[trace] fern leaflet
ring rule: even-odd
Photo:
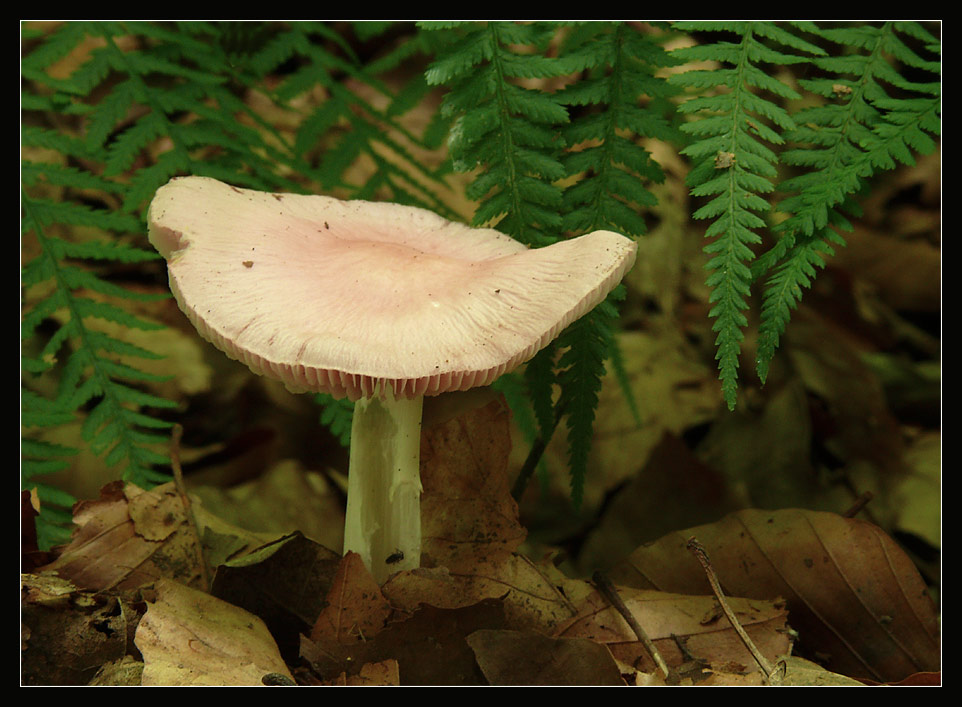
[[[719,61],[727,67],[713,70],[690,70],[671,78],[676,85],[710,92],[682,103],[680,111],[701,116],[681,128],[697,139],[682,151],[695,162],[687,180],[694,196],[713,198],[692,215],[698,219],[714,219],[705,234],[714,241],[704,248],[709,255],[707,284],[712,288],[710,316],[715,319],[717,358],[724,397],[730,409],[735,407],[739,363],[752,277],[749,265],[754,257],[753,247],[762,242],[757,230],[767,225],[757,213],[770,211],[769,201],[761,196],[772,191],[779,156],[763,143],[779,145],[785,142],[781,132],[795,128],[795,122],[785,109],[759,94],[764,91],[783,99],[799,98],[795,91],[757,66],[761,63],[785,65],[807,61],[802,57],[773,49],[769,43],[819,54],[824,52],[772,24],[760,22],[728,23],[675,23],[677,29],[733,32],[738,42],[719,42],[680,49],[673,53],[680,61]]]
[[[904,79],[889,61],[893,59],[926,72],[938,72],[939,63],[922,59],[899,38],[900,32],[921,41],[935,41],[916,23],[886,23],[880,27],[862,26],[828,29],[808,28],[820,36],[847,46],[851,50],[843,56],[815,58],[812,62],[827,75],[800,80],[802,86],[825,99],[823,104],[804,109],[795,116],[798,126],[786,138],[802,146],[783,152],[782,161],[808,170],[782,183],[781,190],[796,193],[780,202],[778,209],[790,215],[774,229],[782,236],[775,246],[759,258],[753,269],[755,278],[772,269],[764,294],[756,364],[760,380],[766,381],[770,363],[793,310],[835,246],[845,246],[845,240],[837,231],[852,229],[844,213],[859,213],[852,196],[879,169],[893,169],[897,163],[914,164],[913,152],[928,154],[936,147],[930,135],[939,135],[940,92],[938,82],[914,83]],[[901,95],[892,98],[884,83]]]

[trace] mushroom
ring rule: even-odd
[[[419,567],[421,543],[419,457],[422,397],[487,385],[532,357],[571,323],[602,301],[633,264],[636,247],[632,240],[612,232],[600,231],[532,250],[496,230],[467,227],[417,207],[310,195],[268,193],[238,188],[207,177],[174,178],[158,190],[149,208],[149,240],[168,262],[169,285],[180,307],[204,339],[257,373],[282,381],[293,392],[324,392],[356,401],[350,453],[344,551],[357,551],[380,583],[395,571]]]

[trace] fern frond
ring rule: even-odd
[[[565,230],[577,232],[606,229],[632,236],[642,235],[647,230],[640,211],[658,202],[645,186],[646,182],[662,183],[664,174],[649,152],[638,144],[639,139],[649,137],[672,141],[679,137],[657,107],[677,92],[665,79],[655,76],[658,70],[673,63],[668,54],[650,37],[625,24],[591,23],[568,44],[562,56],[570,63],[582,67],[590,74],[559,93],[558,100],[567,105],[587,107],[563,131],[568,150],[563,161],[568,177],[581,176],[564,191]]]
[[[929,154],[937,146],[931,136],[940,134],[940,92],[938,82],[912,82],[903,78],[891,60],[925,71],[939,72],[939,63],[921,58],[899,38],[900,31],[917,40],[929,41],[932,37],[917,23],[886,23],[881,26],[862,25],[810,30],[849,49],[843,56],[817,58],[812,61],[826,76],[799,80],[802,86],[825,100],[822,104],[803,109],[795,117],[799,126],[785,137],[801,146],[782,153],[784,163],[805,168],[805,172],[782,183],[781,190],[795,193],[780,202],[778,209],[790,215],[774,229],[781,234],[779,241],[756,261],[752,270],[755,279],[772,270],[764,294],[756,366],[761,381],[766,381],[770,364],[793,310],[833,247],[846,245],[838,230],[851,230],[845,213],[857,208],[852,198],[875,172],[914,162],[913,153]],[[899,95],[890,97],[893,88]]]
[[[257,78],[262,79],[282,62],[297,65],[268,95],[278,106],[286,106],[318,90],[327,95],[307,115],[299,116],[300,111],[290,108],[292,116],[300,120],[290,149],[299,160],[297,170],[308,175],[326,191],[338,191],[351,198],[386,199],[428,208],[452,218],[456,215],[436,193],[444,186],[442,171],[430,168],[413,151],[428,147],[423,138],[406,129],[397,118],[418,103],[426,94],[423,77],[418,76],[398,94],[382,83],[375,73],[386,65],[377,64],[374,69],[362,66],[348,51],[346,59],[329,50],[326,44],[317,41],[318,36],[330,39],[331,30],[322,23],[293,22],[286,25],[247,63]],[[349,168],[363,160],[370,160],[377,166],[365,183],[359,185],[346,178]],[[415,33],[402,44],[411,53],[424,52],[426,45]],[[346,86],[342,74],[346,74],[365,90],[359,92]],[[343,38],[337,37],[337,46],[343,46]],[[375,103],[387,102],[387,107],[377,107]]]
[[[35,521],[38,548],[45,549],[68,542],[70,537],[70,526],[72,522],[71,508],[76,500],[72,495],[44,482],[43,477],[69,468],[69,458],[77,454],[79,450],[48,442],[21,438],[21,488],[35,492],[40,505],[40,512]],[[25,412],[33,407],[30,403],[25,403]],[[29,397],[29,391],[24,391],[25,396]]]
[[[45,235],[45,222],[51,218],[49,206],[24,197],[25,227],[39,247],[39,255],[25,265],[22,278],[29,304],[22,316],[22,339],[32,339],[41,323],[57,320],[60,324],[35,355],[24,355],[22,369],[36,375],[59,367],[59,382],[55,400],[43,406],[38,395],[28,396],[23,402],[31,406],[23,421],[41,427],[62,423],[66,415],[83,416],[82,408],[89,408],[84,423],[84,440],[96,451],[105,455],[109,465],[122,464],[124,479],[149,486],[164,478],[153,467],[166,462],[166,456],[155,449],[166,444],[166,436],[143,432],[140,428],[165,429],[169,424],[138,412],[142,408],[170,408],[175,404],[132,387],[127,382],[159,381],[160,377],[141,371],[123,360],[133,358],[158,358],[155,354],[98,330],[89,323],[96,319],[114,322],[126,327],[153,330],[161,327],[99,297],[148,300],[158,297],[135,293],[100,278],[89,268],[71,264],[68,259],[78,258],[132,262],[155,258],[154,254],[115,244],[72,243]],[[84,224],[109,229],[115,225],[109,214],[90,213]],[[49,290],[49,294],[33,295],[35,289]]]
[[[704,249],[711,256],[708,263],[711,309],[723,395],[730,409],[736,402],[738,370],[752,277],[749,265],[754,257],[753,246],[762,242],[757,230],[766,224],[758,214],[771,210],[768,200],[760,195],[771,193],[779,157],[764,142],[778,146],[784,142],[783,133],[794,128],[796,123],[784,108],[763,96],[763,91],[784,99],[799,98],[798,93],[756,65],[762,63],[781,65],[800,63],[809,59],[773,48],[774,44],[821,54],[821,50],[774,25],[760,22],[713,23],[674,23],[676,29],[731,32],[738,38],[738,42],[718,42],[676,50],[673,54],[679,61],[718,61],[725,66],[712,70],[690,70],[672,77],[674,85],[711,93],[688,100],[679,107],[683,113],[700,115],[698,119],[681,127],[697,139],[682,151],[694,161],[687,181],[694,196],[713,198],[693,214],[694,218],[714,219],[705,234],[714,241]]]
[[[337,399],[327,394],[316,394],[315,401],[321,408],[320,422],[327,427],[343,447],[348,448],[350,444],[353,419],[354,403],[347,398]]]
[[[567,430],[569,470],[572,487],[572,501],[577,509],[583,499],[595,418],[602,379],[605,373],[607,360],[614,345],[613,334],[618,316],[616,302],[624,298],[625,286],[619,286],[599,305],[566,329],[558,339],[558,346],[563,352],[558,362],[558,380],[560,391],[557,407],[564,412]]]
[[[466,194],[480,203],[473,220],[474,225],[490,224],[528,245],[545,245],[557,239],[561,228],[561,191],[555,183],[566,174],[559,158],[561,146],[557,130],[568,120],[567,110],[552,95],[521,86],[517,79],[557,77],[567,73],[567,63],[540,55],[539,50],[546,40],[551,27],[503,22],[469,23],[442,30],[431,24],[428,29],[445,32],[445,48],[429,68],[425,77],[430,85],[450,84],[442,105],[442,113],[454,121],[448,145],[453,163],[458,171],[479,170]],[[519,47],[529,47],[526,54]]]

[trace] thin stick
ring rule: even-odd
[[[180,444],[184,428],[179,424],[174,424],[172,431],[170,453],[171,465],[173,472],[175,485],[182,501],[189,524],[194,537],[198,564],[205,590],[209,592],[211,585],[209,572],[198,527],[194,516],[184,480],[180,460]]]
[[[554,422],[551,429],[535,440],[517,477],[511,492],[515,501],[520,502],[530,479],[538,465],[564,414],[563,406],[559,405],[555,412]]]
[[[870,491],[866,491],[859,496],[851,507],[845,512],[842,515],[847,518],[853,518],[874,498],[874,494]]]
[[[602,572],[596,571],[592,578],[595,585],[602,594],[609,602],[622,616],[631,628],[639,640],[644,646],[662,673],[664,678],[668,679],[670,671],[664,659],[653,642],[648,636],[633,614],[628,608],[612,583]]]
[[[759,650],[741,625],[726,599],[716,575],[712,567],[706,551],[696,538],[690,537],[687,543],[687,547],[695,556],[704,570],[713,591],[723,611],[738,635],[746,647],[751,653],[761,669],[766,683],[771,684],[777,679],[776,669]]]

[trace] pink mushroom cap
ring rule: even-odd
[[[571,323],[602,301],[633,265],[636,249],[633,240],[602,230],[533,250],[495,230],[468,227],[419,208],[382,202],[344,201],[324,196],[271,193],[242,189],[205,177],[175,178],[157,191],[149,210],[149,240],[168,262],[170,287],[181,309],[204,338],[257,373],[281,380],[290,390],[324,392],[354,400],[376,394],[382,385],[392,388],[396,397],[431,395],[485,385],[531,358]]]

